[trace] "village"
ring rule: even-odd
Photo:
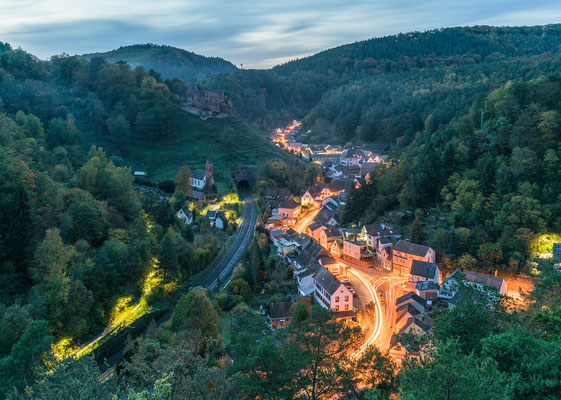
[[[295,120],[285,129],[278,129],[271,140],[279,147],[320,165],[329,182],[317,182],[308,187],[304,193],[293,193],[287,188],[267,187],[262,198],[271,212],[266,227],[279,256],[292,269],[298,288],[298,296],[309,297],[311,301],[333,311],[333,318],[361,325],[367,338],[354,354],[359,354],[372,344],[388,351],[399,362],[407,353],[399,341],[402,336],[409,333],[421,334],[430,332],[434,315],[439,307],[451,308],[472,289],[480,296],[485,296],[490,303],[507,294],[507,282],[501,277],[474,272],[457,270],[446,276],[438,269],[435,250],[421,243],[413,243],[398,230],[383,222],[351,227],[341,225],[340,212],[346,201],[350,189],[369,179],[375,179],[373,172],[377,168],[383,168],[395,162],[386,155],[379,155],[363,149],[307,145],[293,140],[302,125]],[[278,303],[269,305],[268,320],[274,329],[290,323],[290,303]]]

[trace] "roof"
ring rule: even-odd
[[[217,215],[217,211],[212,210],[208,210],[206,213],[206,217],[210,219],[212,219],[216,218],[218,214]]]
[[[321,257],[319,260],[320,264],[324,266],[327,265],[336,264],[337,262],[335,258],[328,256],[324,256],[326,257]]]
[[[380,163],[370,162],[366,162],[361,165],[360,170],[361,176],[363,176],[372,171],[376,167],[381,165]]]
[[[296,272],[296,274],[299,278],[303,278],[308,276],[313,275],[321,269],[319,268],[323,268],[320,263],[314,262],[313,262],[305,269],[298,272]]]
[[[409,292],[404,295],[398,298],[397,297],[396,304],[398,306],[406,301],[410,300],[411,299],[424,307],[426,307],[426,300],[416,294],[416,293],[413,292]]]
[[[392,243],[392,242],[391,238],[387,237],[388,236],[384,236],[379,239],[380,244],[385,244]]]
[[[400,332],[404,331],[408,328],[413,324],[417,325],[420,328],[425,332],[428,332],[430,329],[430,327],[416,317],[410,317],[407,321],[406,325],[404,325]]]
[[[313,239],[309,238],[307,242],[302,246],[303,250],[310,254],[310,256],[314,258],[314,259],[324,250],[322,246],[317,242]]]
[[[322,223],[318,222],[314,222],[308,226],[308,229],[313,232],[325,226]]]
[[[367,232],[368,235],[375,236],[400,236],[399,232],[390,226],[383,224],[368,224],[364,225],[364,227]]]
[[[341,231],[337,228],[333,227],[328,227],[330,228],[326,228],[323,232],[329,240],[329,238],[335,238],[342,237],[342,235]]]
[[[343,158],[362,157],[364,154],[359,149],[349,148],[351,149],[347,149],[342,156]]]
[[[424,277],[433,279],[435,275],[438,267],[435,263],[425,262],[426,261],[413,260],[411,267],[410,274],[412,275]]]
[[[394,246],[394,250],[405,253],[419,256],[424,257],[431,249],[430,247],[417,244],[401,240]]]
[[[323,223],[328,221],[332,218],[337,215],[338,212],[329,208],[325,206],[322,206],[316,216],[314,217],[313,221]]]
[[[188,216],[192,216],[193,214],[193,212],[186,206],[182,206],[180,210],[180,211],[184,211],[182,212],[184,213]]]
[[[420,291],[431,290],[438,290],[439,286],[436,282],[430,281],[418,281],[416,284],[416,290]]]
[[[269,306],[269,316],[273,319],[282,319],[291,318],[290,313],[290,311],[292,304],[291,302],[280,302],[278,303],[271,303]]]
[[[503,282],[505,282],[503,278],[486,274],[470,271],[464,271],[456,270],[450,275],[444,279],[443,283],[459,274],[463,274],[463,279],[466,281],[475,283],[496,288],[500,292]]]
[[[398,322],[405,317],[408,313],[412,316],[416,316],[421,314],[421,312],[420,311],[410,304],[406,304],[399,307],[396,310],[397,314],[398,312],[398,316],[396,319],[396,323]]]
[[[203,192],[195,190],[192,190],[190,195],[188,196],[191,198],[199,200],[202,199],[206,198],[206,196]]]
[[[292,199],[289,199],[282,203],[282,205],[278,208],[291,209],[295,209],[299,207],[301,205]]]
[[[314,277],[315,281],[317,281],[319,285],[325,289],[329,295],[333,295],[342,284],[337,278],[326,269],[323,266],[316,274]]]
[[[192,178],[194,179],[201,180],[205,179],[206,175],[206,171],[202,169],[195,169],[192,173]]]

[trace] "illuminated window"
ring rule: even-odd
[[[348,301],[349,300],[349,296],[347,294],[345,297],[345,301]]]
[[[348,310],[349,309],[349,305],[347,303],[345,306],[345,310]]]
[[[339,311],[339,305],[336,305],[335,307],[335,311]]]
[[[339,302],[339,296],[336,296],[335,298],[335,302]]]

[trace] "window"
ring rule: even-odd
[[[339,296],[336,296],[335,298],[335,302],[339,302]]]
[[[349,296],[347,294],[345,297],[345,301],[348,301],[349,300]]]
[[[339,305],[336,305],[335,307],[335,311],[339,311]]]
[[[347,303],[345,306],[345,310],[348,310],[349,309],[349,305]]]

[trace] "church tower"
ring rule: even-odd
[[[212,186],[214,182],[213,177],[213,167],[210,147],[209,145],[208,157],[207,155],[206,166],[206,181],[209,187],[213,187]]]

